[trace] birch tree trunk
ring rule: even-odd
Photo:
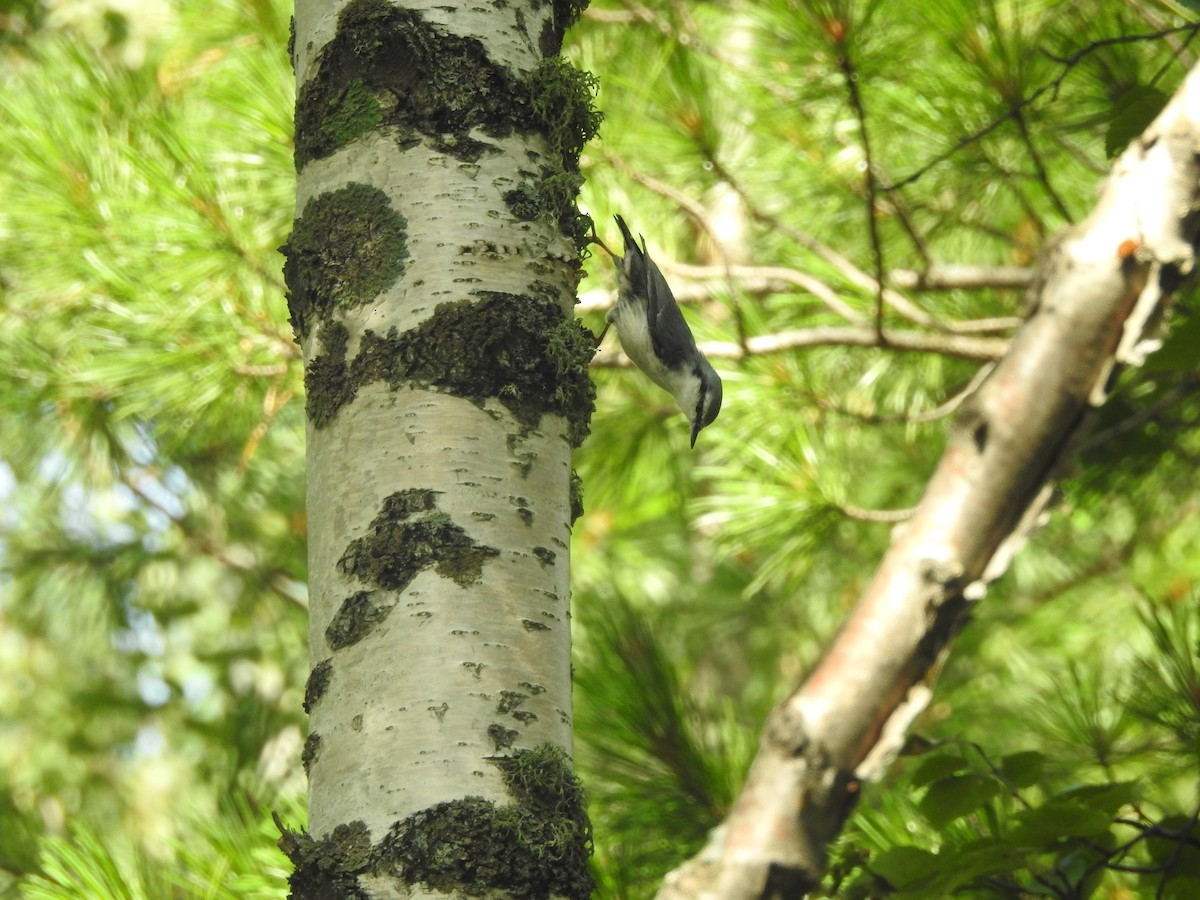
[[[1194,268],[1200,194],[1200,69],[1194,69],[1159,117],[1117,161],[1088,219],[1055,238],[1047,249],[1030,294],[1031,315],[966,408],[912,518],[901,527],[873,579],[830,648],[806,682],[771,714],[742,794],[709,847],[670,876],[659,895],[663,900],[801,897],[818,883],[828,844],[839,833],[865,781],[878,777],[901,747],[909,725],[926,704],[938,662],[991,581],[1002,573],[1045,507],[1056,474],[1119,366],[1139,364],[1158,344],[1156,333],[1171,299]]]
[[[587,896],[590,829],[570,760],[569,531],[576,513],[570,455],[586,433],[595,394],[587,374],[593,339],[572,317],[585,229],[575,207],[578,151],[596,129],[590,80],[557,58],[568,16],[558,4],[400,4],[382,0],[297,0],[295,16],[297,215],[285,252],[291,321],[303,351],[306,372],[311,674],[304,703],[311,717],[304,759],[310,782],[308,834],[285,832],[281,844],[295,864],[293,897],[417,897],[459,891],[498,896]]]

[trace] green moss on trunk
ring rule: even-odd
[[[314,322],[329,323],[336,309],[347,309],[370,302],[399,279],[404,272],[407,255],[407,220],[393,209],[387,195],[376,187],[353,182],[335,191],[324,193],[310,200],[295,223],[288,241],[279,249],[286,257],[284,269],[291,323],[298,340],[304,340]]]
[[[568,438],[577,447],[587,435],[596,391],[586,369],[595,349],[594,337],[577,321],[566,319],[557,303],[545,299],[480,290],[476,299],[439,304],[427,320],[402,334],[393,329],[382,337],[370,330],[364,333],[357,356],[347,362],[345,343],[334,322],[321,334],[325,353],[311,362],[306,373],[309,418],[317,429],[327,425],[344,405],[353,400],[360,386],[381,380],[394,388],[409,385],[446,390],[481,404],[487,399],[498,399],[525,428],[537,428],[544,413],[563,415],[568,421]]]
[[[547,744],[531,750],[519,750],[511,756],[492,760],[500,769],[514,803],[496,804],[475,796],[435,805],[395,824],[381,847],[382,866],[408,884],[422,883],[440,891],[461,890],[469,895],[494,889],[508,890],[513,897],[540,900],[554,896],[587,899],[594,887],[586,862],[591,851],[591,834],[583,792],[562,750]]]
[[[403,591],[420,572],[430,569],[464,587],[476,582],[482,575],[484,562],[500,554],[496,549],[476,542],[446,514],[437,509],[435,490],[408,489],[389,495],[364,535],[350,542],[337,565],[340,572],[392,592]],[[327,634],[331,642],[337,637],[340,647],[356,642],[386,617],[378,607],[356,594],[344,603]]]

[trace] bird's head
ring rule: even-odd
[[[694,448],[699,432],[714,421],[721,408],[723,391],[721,379],[703,356],[694,371],[699,384],[694,410],[684,410],[692,424],[691,445]]]

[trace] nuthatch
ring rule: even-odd
[[[663,275],[646,251],[644,237],[640,248],[620,215],[615,218],[625,240],[625,255],[618,263],[618,295],[616,304],[607,313],[605,327],[600,336],[601,341],[610,324],[615,323],[622,347],[631,360],[654,382],[672,394],[691,426],[691,444],[693,448],[700,430],[715,421],[722,403],[722,381],[700,351]]]

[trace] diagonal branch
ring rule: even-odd
[[[902,744],[908,726],[930,698],[930,682],[954,635],[1026,538],[1044,508],[1060,465],[1076,448],[1092,407],[1102,402],[1116,367],[1137,362],[1152,344],[1150,332],[1194,266],[1200,202],[1200,69],[1198,65],[1154,123],[1118,160],[1091,215],[1051,241],[1036,278],[1031,315],[963,412],[912,519],[900,528],[873,579],[823,659],[801,687],[771,713],[744,789],[711,846],[669,877],[659,897],[718,899],[802,896],[820,881],[828,843],[839,834],[865,779],[877,777]]]

